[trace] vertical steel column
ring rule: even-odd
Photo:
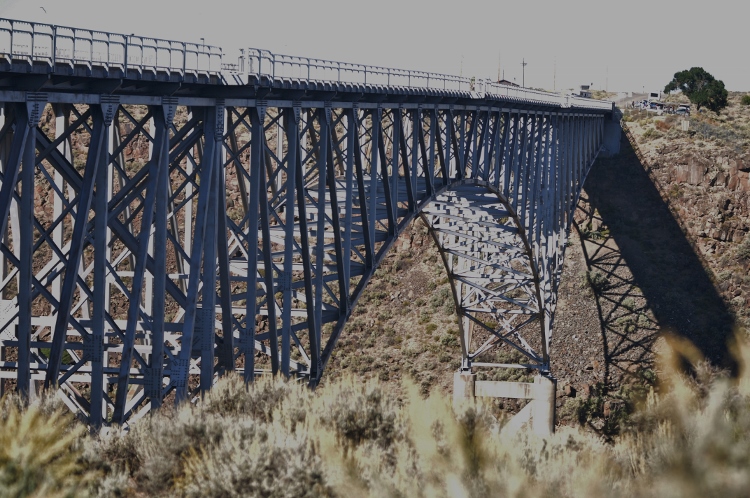
[[[465,147],[463,153],[463,166],[461,169],[461,178],[475,178],[475,171],[477,166],[474,162],[474,158],[471,153],[477,151],[476,142],[478,130],[478,123],[480,120],[480,111],[476,109],[467,113],[466,111],[462,112],[462,116],[471,118],[468,131],[466,131],[466,122],[463,124],[462,129],[465,134],[464,140],[461,140],[463,144],[465,140]],[[471,171],[468,172],[470,161],[471,159]]]
[[[496,154],[495,179],[494,183],[501,192],[505,195],[507,195],[507,188],[505,188],[504,177],[507,170],[507,164],[505,160],[506,152],[508,150],[510,123],[510,112],[501,113],[499,115],[499,120],[502,116],[503,124],[503,135]]]
[[[411,111],[412,122],[411,123],[411,155],[410,178],[405,179],[409,182],[411,192],[409,210],[411,212],[416,212],[418,193],[417,184],[419,157],[419,139],[422,133],[422,110],[420,105],[418,108]]]
[[[375,258],[373,250],[374,246],[374,235],[371,229],[371,220],[375,220],[375,213],[368,213],[367,193],[365,184],[363,162],[362,156],[364,152],[360,142],[365,139],[359,136],[360,124],[359,112],[354,106],[350,114],[353,118],[352,126],[355,128],[347,132],[354,135],[352,154],[354,158],[354,164],[356,171],[357,188],[359,200],[361,227],[363,234],[363,243],[365,247],[365,268],[369,270],[373,267]],[[362,111],[362,121],[366,121],[366,114]]]
[[[435,191],[435,177],[436,143],[438,112],[437,106],[429,109],[428,113],[430,121],[429,136],[429,153],[423,158],[426,163],[425,177],[426,183],[426,191],[428,196],[432,196]]]
[[[544,115],[537,115],[537,131],[534,146],[533,168],[531,170],[532,179],[528,223],[528,239],[534,251],[535,255],[539,256],[537,251],[539,243],[536,231],[536,225],[538,224],[537,215],[540,208],[540,201],[541,197],[540,192],[540,179],[542,172],[542,153],[543,147],[542,142],[544,126]],[[536,265],[538,272],[539,265]]]
[[[471,173],[470,177],[473,179],[478,179],[483,177],[483,170],[480,162],[482,158],[481,154],[484,147],[489,117],[489,112],[478,109],[472,113],[472,123],[469,149],[466,153],[472,156],[471,165]],[[480,123],[482,127],[481,135],[479,129]],[[473,155],[471,153],[473,148]]]
[[[91,336],[84,339],[84,356],[91,364],[91,390],[90,399],[89,422],[92,426],[97,428],[101,426],[106,415],[106,406],[104,402],[104,343],[106,334],[105,325],[105,316],[108,311],[109,297],[107,274],[107,262],[110,255],[108,227],[108,206],[110,194],[110,170],[108,166],[110,162],[110,139],[114,133],[114,129],[109,129],[107,135],[107,148],[102,147],[99,159],[100,164],[96,173],[96,196],[94,200],[94,238],[93,305]],[[118,107],[113,107],[113,119]],[[110,105],[117,105],[111,98]]]
[[[340,218],[340,209],[337,192],[336,171],[334,162],[333,143],[333,139],[335,135],[333,128],[332,112],[330,108],[326,108],[324,113],[327,126],[331,133],[325,135],[323,144],[327,150],[325,166],[328,195],[330,204],[331,218],[331,226],[334,235],[333,240],[334,251],[336,266],[336,274],[338,282],[338,291],[339,311],[342,315],[346,316],[348,312],[348,305],[347,298],[348,292],[344,289],[348,287],[348,281],[344,280],[344,258],[342,243],[342,235],[348,227],[342,230]],[[351,255],[347,254],[346,259],[348,260]],[[408,177],[404,179],[408,183]]]
[[[382,148],[381,131],[382,119],[383,115],[382,108],[379,106],[370,113],[371,121],[371,142],[370,175],[369,223],[370,224],[371,246],[370,251],[373,256],[376,254],[375,247],[377,238],[376,223],[379,216],[378,211],[378,175],[379,167],[378,163],[380,151]],[[384,184],[387,177],[383,177]]]
[[[517,210],[521,227],[528,230],[527,220],[528,220],[530,208],[529,203],[529,193],[532,183],[532,173],[534,169],[534,143],[536,131],[537,116],[534,114],[530,116],[531,122],[531,126],[525,141],[524,153],[521,176],[521,201],[520,206]]]
[[[166,263],[167,234],[169,185],[169,143],[168,139],[155,142],[155,146],[160,148],[158,155],[159,164],[154,181],[156,189],[154,224],[154,282],[152,300],[153,317],[151,328],[152,348],[145,386],[153,409],[159,408],[162,404],[163,387],[165,315],[165,303],[167,268]],[[176,104],[163,98],[161,112],[157,112],[154,121],[167,131],[174,118]],[[186,232],[190,230],[190,220],[185,220],[184,228]]]
[[[35,170],[35,146],[38,121],[40,117],[40,108],[44,108],[44,102],[39,102],[39,108],[30,110],[28,123],[18,123],[17,128],[27,124],[28,128],[28,137],[23,145],[21,177],[22,191],[20,202],[20,222],[19,226],[20,240],[14,240],[14,245],[20,249],[20,261],[17,298],[18,306],[18,323],[17,327],[18,351],[18,368],[17,387],[22,396],[28,397],[31,385],[30,354],[32,327],[31,323],[33,244],[34,218]]]
[[[399,193],[400,171],[399,161],[400,157],[400,147],[402,140],[402,130],[403,126],[402,117],[402,109],[400,106],[392,108],[392,138],[391,143],[392,147],[390,187],[390,198],[392,219],[389,220],[389,234],[397,234],[397,224],[399,209]]]
[[[295,188],[297,199],[297,206],[300,225],[300,246],[303,274],[307,320],[308,339],[310,346],[310,384],[314,386],[322,374],[322,367],[319,336],[315,327],[315,311],[313,306],[314,298],[310,238],[310,231],[308,227],[308,218],[306,206],[307,200],[305,181],[301,153],[298,153],[295,166],[296,170],[295,176],[296,180]],[[362,192],[365,187],[361,186]]]
[[[386,216],[388,221],[387,228],[387,232],[389,236],[395,236],[396,232],[396,221],[397,207],[394,206],[392,188],[391,184],[393,175],[389,173],[389,163],[385,148],[385,142],[381,139],[379,143],[380,163],[380,172],[384,194],[383,194],[385,205]],[[391,160],[391,169],[393,169],[393,157]],[[393,151],[397,148],[393,145]],[[392,124],[393,129],[396,125]]]
[[[279,360],[278,329],[276,317],[277,305],[275,298],[276,288],[274,284],[274,264],[273,260],[270,230],[270,209],[267,191],[270,181],[273,192],[274,184],[270,169],[268,149],[265,133],[265,124],[264,119],[259,122],[259,130],[263,154],[260,159],[262,163],[260,191],[258,199],[260,208],[259,216],[261,233],[265,288],[269,341],[272,354],[270,356],[273,375],[279,372]],[[266,176],[262,175],[265,170]]]
[[[246,296],[246,308],[245,312],[246,324],[245,334],[241,334],[240,345],[245,361],[244,380],[248,382],[254,380],[256,323],[258,292],[258,266],[259,212],[261,191],[264,199],[266,195],[265,184],[263,180],[262,162],[264,142],[264,133],[263,124],[266,112],[266,103],[261,103],[255,108],[250,110],[251,130],[250,173],[250,182],[248,206],[248,231],[246,235],[247,247]]]
[[[282,319],[281,370],[282,374],[287,377],[290,375],[291,333],[291,313],[293,306],[292,278],[294,259],[295,231],[295,212],[296,178],[299,149],[299,125],[301,110],[299,103],[295,103],[294,108],[284,108],[283,124],[285,128],[288,152],[286,158],[287,165],[286,170],[285,214],[284,227],[284,268],[281,277],[281,288],[284,307],[282,311]]]
[[[134,255],[136,260],[133,277],[132,288],[128,305],[127,323],[120,366],[113,418],[116,423],[124,423],[127,416],[127,398],[131,365],[136,337],[136,330],[141,314],[141,301],[150,300],[150,296],[142,297],[146,278],[147,268],[148,250],[151,245],[151,235],[160,169],[168,162],[168,155],[165,161],[161,157],[165,149],[164,142],[168,144],[169,136],[162,107],[154,107],[154,114],[157,118],[152,121],[154,129],[154,145],[148,167],[149,176],[146,196],[143,206],[140,231],[138,238],[138,252]],[[165,247],[160,247],[159,251],[164,251]]]
[[[412,173],[412,164],[409,158],[409,150],[406,138],[412,130],[409,129],[413,128],[411,120],[408,119],[410,113],[406,112],[402,116],[406,115],[406,122],[401,124],[401,131],[399,135],[399,148],[402,167],[399,168],[399,175],[397,183],[399,187],[402,182],[400,175],[401,168],[403,168],[403,183],[406,192],[407,212],[414,212],[416,204],[416,193],[411,181]],[[412,158],[415,151],[415,147],[411,148]],[[398,202],[397,205],[397,214],[398,212]]]
[[[546,191],[547,203],[543,232],[545,244],[543,253],[545,276],[544,274],[545,304],[544,326],[548,337],[551,337],[552,311],[554,297],[552,293],[552,265],[554,261],[553,252],[556,245],[556,220],[555,211],[559,190],[558,135],[559,113],[554,113],[550,118],[550,123],[548,133],[548,157],[547,161],[549,170]]]
[[[235,370],[234,343],[231,278],[229,263],[228,228],[227,221],[226,168],[227,164],[226,151],[225,147],[219,147],[218,155],[217,182],[218,207],[217,212],[217,254],[219,274],[220,303],[222,318],[222,335],[221,342],[217,347],[218,365],[221,373]],[[244,177],[240,174],[236,174],[237,182],[244,185]],[[225,111],[223,129],[227,130],[227,114]],[[247,198],[243,196],[243,201]]]
[[[453,111],[452,107],[443,113],[443,117],[445,125],[445,143],[441,150],[443,151],[441,155],[442,160],[443,178],[443,185],[447,185],[455,175],[455,157],[450,153],[455,142],[453,126]],[[442,135],[439,133],[438,138]]]
[[[465,177],[467,164],[466,163],[467,156],[466,149],[466,111],[463,110],[458,113],[458,146],[455,150],[456,160],[457,165],[456,178],[461,179]],[[451,138],[456,140],[455,135],[452,135]]]
[[[521,199],[519,193],[519,189],[521,184],[520,177],[523,172],[524,167],[523,163],[526,151],[528,131],[528,122],[529,116],[525,113],[522,119],[521,136],[517,138],[520,141],[518,155],[514,149],[512,166],[513,181],[512,194],[509,199],[511,206],[517,214],[519,210],[519,203]]]
[[[326,193],[326,167],[328,160],[328,149],[327,145],[330,141],[329,134],[329,122],[327,118],[327,109],[319,109],[317,114],[320,128],[321,139],[317,165],[318,182],[317,213],[317,239],[315,245],[315,278],[314,282],[315,292],[314,301],[315,341],[319,349],[322,344],[321,340],[322,330],[322,318],[324,277],[325,239]],[[334,215],[338,216],[338,213],[332,213]]]
[[[515,164],[516,149],[518,140],[518,128],[520,115],[516,112],[512,118],[513,122],[511,141],[510,147],[506,147],[504,163],[504,184],[502,192],[505,197],[510,200],[511,195],[510,186],[511,175]],[[511,112],[508,113],[508,118],[511,119]]]
[[[111,117],[114,113],[113,104],[92,105],[92,134],[84,172],[83,184],[79,195],[79,199],[65,272],[53,335],[52,345],[48,365],[47,375],[45,381],[45,388],[56,386],[66,338],[74,292],[77,285],[78,275],[85,242],[85,238],[97,171],[99,167],[107,167],[99,164],[101,160],[101,149],[104,145],[104,139],[111,123]],[[109,120],[105,121],[105,113]]]
[[[491,176],[495,169],[493,166],[497,162],[498,156],[498,148],[500,139],[501,114],[499,111],[491,114],[494,122],[493,130],[490,141],[487,145],[484,152],[485,158],[484,174],[483,179],[485,181],[490,181]],[[498,176],[494,175],[492,179],[493,185],[497,185],[497,180]]]
[[[0,139],[0,171],[4,172],[8,157],[11,140],[11,132],[5,127],[10,118],[6,109],[6,104],[0,102],[0,130],[6,130],[5,134]],[[0,281],[4,281],[8,274],[8,264],[7,259],[4,253],[0,251]],[[0,361],[7,361],[6,349],[0,342]],[[5,381],[0,378],[0,399],[6,394]],[[8,237],[5,236],[5,233],[0,233],[0,244],[9,245]],[[0,290],[0,300],[6,297],[4,290]]]
[[[341,290],[342,300],[342,307],[344,303],[349,311],[351,307],[349,283],[351,280],[351,270],[352,238],[354,230],[353,221],[354,179],[354,156],[359,153],[358,148],[358,113],[357,106],[353,105],[352,109],[343,111],[345,113],[347,125],[346,130],[346,148],[345,179],[345,209],[344,228],[341,233],[343,238],[342,244],[343,262],[343,280],[345,284]],[[360,205],[365,200],[360,197],[359,201]],[[362,225],[365,225],[364,218],[362,216]]]
[[[207,217],[205,223],[206,227],[203,259],[201,308],[196,312],[200,314],[196,321],[198,348],[200,352],[200,389],[203,394],[212,387],[215,360],[216,310],[217,233],[219,216],[225,216],[225,206],[220,207],[219,196],[219,184],[220,178],[219,171],[223,166],[218,158],[221,148],[220,144],[215,141],[206,145],[203,158],[203,162],[209,161],[213,163],[212,176]],[[223,128],[223,117],[224,103],[218,100],[215,111],[211,113],[215,120],[207,120],[206,124],[208,129]],[[226,232],[221,236],[226,238]],[[223,137],[223,129],[220,137]]]
[[[203,109],[204,113],[204,130],[205,149],[200,166],[200,184],[194,234],[190,256],[190,265],[188,281],[188,290],[184,315],[181,347],[178,356],[171,361],[172,381],[175,386],[175,403],[179,404],[187,400],[188,393],[187,384],[190,362],[192,355],[193,339],[196,326],[197,301],[199,289],[200,272],[208,222],[207,218],[213,214],[208,212],[213,181],[214,179],[213,168],[216,167],[214,150],[223,135],[223,129],[218,124],[217,115],[217,108],[208,107]],[[213,265],[216,261],[208,262],[203,262],[208,265]]]

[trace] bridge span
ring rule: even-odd
[[[522,368],[548,373],[557,290],[571,217],[588,170],[604,146],[614,112],[612,103],[516,88],[454,76],[279,55],[248,48],[229,64],[218,47],[0,19],[0,298],[0,379],[28,396],[42,386],[56,386],[68,406],[93,425],[130,422],[174,397],[178,403],[209,389],[218,375],[235,369],[248,380],[265,371],[319,381],[355,304],[398,235],[417,217],[423,218],[439,250],[452,286],[461,337],[461,369]],[[497,348],[511,348],[524,359],[515,365],[496,362]]]

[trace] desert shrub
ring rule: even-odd
[[[668,131],[672,128],[671,124],[666,121],[656,121],[655,124],[655,129],[659,131],[664,132]]]
[[[422,386],[406,382],[396,389],[374,381],[364,383],[350,378],[330,382],[312,391],[294,380],[264,378],[246,388],[241,379],[230,375],[217,382],[215,395],[176,410],[164,410],[138,421],[125,436],[115,429],[95,437],[84,436],[81,427],[58,411],[4,402],[0,416],[0,496],[85,496],[84,484],[98,475],[89,492],[98,496],[290,496],[403,496],[428,497],[540,496],[579,497],[746,496],[750,480],[750,346],[738,339],[735,348],[741,372],[733,380],[706,366],[694,348],[675,340],[658,349],[664,352],[656,369],[637,372],[647,381],[645,401],[627,421],[622,417],[632,409],[626,391],[608,392],[602,383],[591,388],[590,396],[567,400],[561,412],[590,426],[595,418],[603,423],[600,433],[611,436],[608,440],[578,427],[559,427],[552,436],[540,437],[527,430],[502,432],[504,418],[494,419],[492,408],[480,401],[456,407],[435,389],[425,399]],[[691,364],[690,375],[683,374],[683,364]],[[82,453],[75,441],[86,440]]]
[[[740,243],[737,248],[737,255],[740,260],[745,261],[750,261],[750,235],[746,234]]]
[[[605,227],[598,227],[595,231],[593,223],[590,222],[584,225],[580,226],[579,225],[581,237],[585,239],[592,240],[603,240],[609,238],[610,234],[610,230]]]
[[[432,293],[429,299],[429,303],[432,308],[436,309],[444,306],[446,301],[452,300],[452,295],[450,287],[443,287]]]
[[[608,278],[603,274],[597,271],[586,271],[585,278],[586,282],[595,293],[600,293],[609,288],[611,284]]]
[[[380,386],[370,382],[364,384],[351,381],[347,381],[340,384],[330,392],[323,394],[321,402],[326,407],[318,414],[323,426],[331,428],[338,439],[345,446],[356,446],[365,441],[371,441],[383,448],[389,447],[396,438],[400,437],[396,425],[396,419],[397,407]]]
[[[88,483],[93,477],[93,473],[80,464],[79,457],[81,451],[79,443],[85,432],[84,426],[75,422],[66,408],[57,406],[45,398],[26,407],[15,395],[0,400],[0,497],[76,497],[86,495]]]
[[[750,95],[744,95],[741,99],[741,103],[743,106],[747,106],[750,105]]]
[[[662,133],[658,131],[654,128],[649,128],[643,133],[642,137],[645,139],[650,140],[654,140],[662,137],[663,135]]]
[[[691,123],[691,131],[704,139],[723,140],[721,141],[732,142],[743,139],[742,138],[735,129],[724,126],[717,126],[704,121],[695,121]]]
[[[332,490],[326,482],[322,469],[321,457],[306,434],[289,435],[281,426],[273,425],[264,438],[250,438],[234,426],[228,426],[226,435],[218,443],[209,445],[199,452],[190,452],[185,461],[184,472],[176,487],[184,496],[200,498],[208,496],[235,498],[250,496],[289,497],[322,497],[333,496]]]
[[[268,422],[272,420],[273,414],[288,395],[292,385],[277,382],[270,376],[257,379],[251,386],[246,385],[243,378],[237,375],[229,375],[222,382],[218,383],[206,394],[201,405],[202,412],[223,416],[244,415],[261,422]]]
[[[635,300],[631,297],[626,297],[622,302],[622,307],[630,311],[634,311],[635,310],[637,306]]]

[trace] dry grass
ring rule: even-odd
[[[263,377],[247,389],[240,378],[231,376],[220,381],[200,404],[159,412],[137,424],[128,435],[82,436],[83,428],[57,411],[47,412],[35,406],[20,411],[14,403],[4,403],[0,469],[2,496],[77,496],[87,493],[97,496],[282,496],[465,497],[504,496],[745,496],[750,482],[750,348],[745,343],[735,348],[744,368],[736,381],[708,372],[690,346],[673,340],[660,363],[660,392],[652,392],[632,423],[633,429],[611,444],[577,428],[561,427],[555,435],[544,440],[526,432],[502,436],[499,423],[481,402],[453,409],[448,398],[435,391],[426,400],[415,383],[404,383],[399,398],[387,395],[386,386],[375,379],[364,383],[345,378],[314,392],[298,383]],[[676,365],[692,364],[693,376],[683,375]]]
[[[0,400],[0,497],[64,497],[85,496],[87,483],[95,477],[83,467],[78,459],[80,439],[86,431],[82,425],[74,423],[66,409],[45,398],[26,407],[18,397],[12,396]]]

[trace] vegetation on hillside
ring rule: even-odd
[[[404,383],[401,398],[391,397],[377,379],[362,384],[345,378],[314,392],[293,381],[263,377],[247,389],[239,377],[225,376],[201,402],[174,410],[164,409],[137,423],[125,436],[112,431],[95,437],[84,435],[84,428],[47,399],[20,410],[15,399],[4,399],[0,437],[0,496],[280,496],[468,496],[745,496],[750,480],[750,350],[744,343],[736,348],[744,367],[738,380],[709,375],[691,347],[676,341],[661,363],[661,388],[651,392],[626,433],[612,444],[577,428],[561,427],[554,436],[542,440],[527,432],[504,434],[499,423],[482,404],[468,404],[453,410],[448,398],[436,392],[423,399],[416,384]],[[676,364],[690,361],[694,376],[679,374]]]

